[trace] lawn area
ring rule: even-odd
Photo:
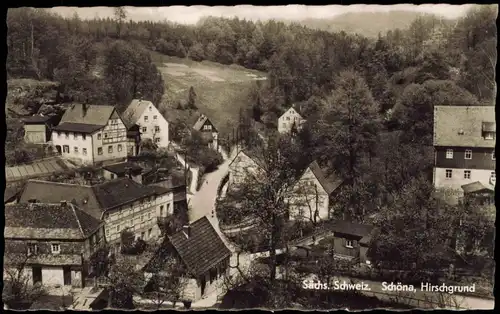
[[[163,55],[155,52],[151,52],[152,57],[163,77],[166,85],[166,91],[162,102],[159,106],[160,110],[166,110],[166,118],[173,123],[189,121],[197,113],[192,110],[177,110],[177,101],[181,100],[185,102],[188,98],[189,87],[193,86],[197,97],[198,112],[206,115],[215,125],[219,132],[221,137],[227,137],[237,124],[240,108],[248,108],[252,103],[251,92],[256,86],[258,81],[265,81],[265,74],[260,72],[235,65],[224,65],[208,61],[196,62],[189,59],[184,59]]]

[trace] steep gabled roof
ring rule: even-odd
[[[342,184],[343,180],[335,174],[329,174],[328,170],[320,167],[318,163],[315,161],[309,165],[308,169],[310,169],[321,185],[325,189],[326,193],[330,194],[338,188]]]
[[[67,122],[65,123],[61,123],[52,129],[56,131],[67,132],[72,132],[90,134],[104,127],[105,126],[99,125],[90,124],[76,123],[71,123]]]
[[[491,132],[496,131],[495,114],[495,106],[434,106],[434,146],[477,147],[495,148],[495,140],[486,140],[483,136],[483,131]]]
[[[189,272],[195,275],[199,275],[203,274],[226,258],[230,256],[231,252],[224,243],[206,216],[197,220],[190,224],[189,237],[182,230],[168,237],[170,242],[187,268]]]
[[[101,226],[103,222],[85,213],[70,203],[63,204],[31,203],[19,203],[5,206],[5,217],[6,225],[4,235],[7,238],[46,239],[84,239],[89,236]]]
[[[344,220],[338,220],[328,224],[328,229],[335,233],[339,233],[349,235],[360,237],[362,238],[371,234],[375,230],[375,226],[346,221]]]
[[[60,125],[66,123],[81,124],[85,124],[99,126],[105,126],[108,122],[111,116],[115,112],[115,108],[113,106],[101,105],[93,105],[73,104],[67,108],[59,124]]]
[[[102,168],[108,171],[118,175],[122,175],[126,174],[127,170],[127,168],[130,169],[131,173],[141,173],[143,170],[143,168],[137,164],[129,161],[125,161],[127,162],[122,162],[103,166]]]
[[[100,219],[102,215],[102,211],[100,209],[100,205],[93,191],[91,186],[37,180],[29,180],[26,184],[21,194],[19,202],[22,203],[26,203],[32,200],[43,203],[57,203],[64,200],[71,202],[95,218]]]
[[[189,123],[192,125],[193,129],[198,130],[196,131],[201,131],[203,127],[207,121],[212,125],[213,129],[212,130],[216,132],[217,132],[217,128],[215,126],[213,122],[213,120],[209,119],[205,114],[201,114],[199,115],[195,115]]]
[[[144,112],[150,105],[154,107],[153,103],[150,101],[137,99],[133,99],[125,111],[122,115],[123,122],[124,122],[127,128],[128,129],[138,122],[141,116]]]
[[[234,163],[237,158],[243,154],[256,163],[259,167],[263,167],[264,165],[262,158],[259,154],[252,150],[245,149],[238,152],[238,153],[233,159],[229,165],[229,167]]]
[[[32,115],[34,116],[26,117],[22,119],[25,124],[44,124],[49,123],[52,118],[53,117],[48,116],[38,115]]]

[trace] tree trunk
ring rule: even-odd
[[[272,221],[272,226],[270,244],[270,279],[271,283],[274,283],[276,279],[276,274],[277,262],[276,258],[277,238],[277,233],[278,235],[276,223],[277,222],[276,215],[277,214],[273,214]]]

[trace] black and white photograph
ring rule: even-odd
[[[494,310],[495,239],[496,123],[497,4],[289,5],[159,6],[71,6],[10,8],[6,15],[6,48],[4,237],[2,301],[4,310],[96,311],[101,310],[341,310]]]

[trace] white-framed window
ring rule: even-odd
[[[494,171],[492,172],[491,173],[491,178],[497,179],[496,178],[496,172]]]
[[[98,155],[103,155],[103,148],[102,147],[98,147]]]
[[[142,132],[145,133],[147,132],[147,127],[142,127]]]
[[[451,179],[452,177],[452,170],[450,169],[446,169],[445,171],[446,179]]]
[[[155,115],[153,116],[153,120],[157,120],[157,117],[159,116]]]
[[[109,146],[108,147],[108,152],[109,154],[113,153],[113,146],[111,145]]]
[[[120,225],[117,225],[116,227],[116,231],[119,232],[120,230]]]
[[[102,136],[101,133],[98,133],[97,135],[97,139],[100,140],[101,140]]]
[[[57,132],[57,136],[58,138],[61,134],[61,132],[57,131],[56,134]]]
[[[167,206],[167,215],[170,210],[170,203],[168,203]]]
[[[70,151],[69,145],[63,145],[63,152],[65,153],[69,153]]]
[[[106,133],[104,133],[104,138],[107,138],[108,136],[108,134]]]
[[[472,150],[465,150],[465,154],[464,158],[466,159],[470,159],[468,160],[472,159]]]
[[[149,111],[152,111],[152,106],[149,106]]]
[[[453,149],[447,149],[446,152],[446,159],[453,159]]]
[[[495,150],[493,150],[491,158],[493,159],[491,160],[495,160],[496,158],[495,154]]]
[[[290,121],[290,117],[288,115],[286,118],[287,121]]]
[[[51,252],[54,254],[59,254],[60,252],[60,245],[58,244],[51,244]]]
[[[159,143],[161,139],[158,137],[156,138],[155,139],[155,143]]]
[[[117,150],[119,151],[117,152],[121,152],[123,148],[122,144],[118,144]]]
[[[352,240],[346,240],[345,245],[346,248],[353,248],[353,244]]]
[[[203,129],[204,127],[204,130],[211,130],[212,128],[212,126],[210,125],[204,125]]]
[[[86,148],[82,148],[82,153],[83,155],[87,155],[87,149]]]
[[[78,154],[79,150],[78,147],[75,146],[74,149],[74,153],[77,154]]]
[[[115,178],[115,174],[110,174],[110,178],[113,180]]]
[[[37,244],[33,243],[29,243],[27,246],[28,255],[34,255],[38,254],[38,248]]]
[[[162,204],[160,207],[160,217],[163,217],[164,206]]]
[[[74,133],[74,139],[77,140],[78,138],[78,134],[76,133]]]
[[[85,140],[86,140],[86,134],[82,134],[82,139]]]
[[[464,179],[471,179],[471,170],[464,170]]]
[[[488,140],[493,140],[494,138],[494,136],[492,132],[486,132],[485,135],[485,139]]]
[[[148,116],[144,116],[144,121],[147,122],[148,120]]]
[[[155,126],[155,130],[154,128],[155,132],[160,132],[160,127],[159,126]]]

